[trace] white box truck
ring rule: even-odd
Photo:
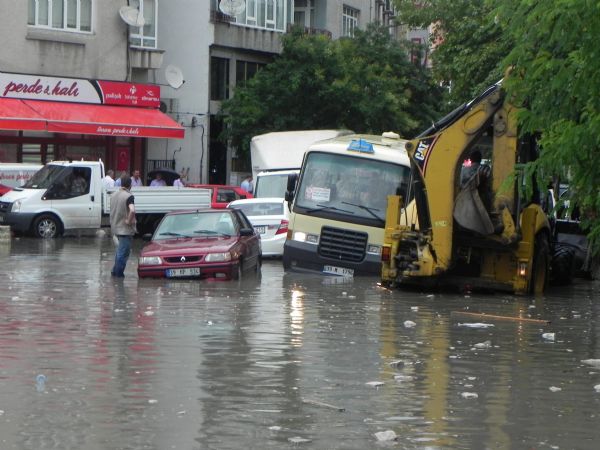
[[[253,137],[250,144],[252,169],[254,182],[254,190],[253,194],[255,198],[265,198],[269,197],[284,198],[289,174],[298,174],[301,166],[304,155],[309,146],[318,141],[351,134],[350,130],[302,130],[300,131],[292,131],[274,132],[258,135]]]
[[[31,232],[34,236],[42,238],[53,238],[61,235],[64,231],[79,229],[97,229],[109,225],[110,203],[110,196],[117,188],[105,189],[102,182],[104,175],[103,163],[86,161],[73,162],[57,161],[45,165],[22,187],[13,189],[0,198],[0,225],[10,225],[11,229],[18,232]],[[149,232],[153,230],[165,213],[177,210],[210,208],[211,191],[207,189],[168,187],[134,187],[131,191],[135,199],[138,232]]]

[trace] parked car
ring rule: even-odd
[[[186,187],[212,189],[212,197],[211,208],[218,209],[225,209],[230,202],[240,199],[246,199],[253,198],[252,194],[249,193],[240,187],[232,185],[222,185],[200,184],[186,184]]]
[[[0,196],[1,196],[12,190],[13,188],[0,183]]]
[[[284,244],[287,236],[289,220],[289,212],[284,198],[252,198],[254,199],[237,200],[230,203],[227,208],[234,208],[243,211],[252,224],[255,230],[259,233],[261,240],[262,256],[282,256]]]
[[[217,210],[205,209],[206,210],[181,211],[170,213],[164,216],[151,238],[150,244],[143,248],[138,261],[138,276],[142,278],[149,277],[172,278],[210,278],[226,280],[241,278],[244,273],[254,272],[259,275],[261,268],[261,256],[260,237],[242,211],[234,209]]]

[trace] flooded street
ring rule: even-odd
[[[593,449],[600,436],[600,307],[597,282],[578,281],[574,286],[552,290],[544,299],[503,295],[458,295],[392,291],[378,287],[376,278],[343,279],[284,273],[280,261],[265,261],[260,280],[250,276],[240,282],[137,280],[137,255],[143,243],[137,239],[124,280],[110,278],[114,249],[109,237],[74,237],[47,241],[23,238],[1,246],[0,341],[0,449],[261,449],[478,448]],[[541,320],[533,323],[467,316],[464,311]]]

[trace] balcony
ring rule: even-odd
[[[130,55],[131,67],[137,69],[160,69],[163,63],[164,50],[136,47],[130,46]]]

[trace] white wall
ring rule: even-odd
[[[209,50],[214,34],[213,24],[210,23],[210,9],[209,0],[163,0],[159,2],[158,23],[158,48],[165,50],[163,66],[156,71],[154,81],[161,84],[167,84],[164,74],[166,66],[171,64],[181,68],[185,81],[184,85],[176,90],[168,86],[161,86],[162,99],[176,99],[175,109],[167,113],[185,127],[185,138],[181,140],[149,140],[147,159],[171,159],[175,152],[176,170],[189,167],[189,182],[201,182],[200,165],[202,160],[203,181],[207,181],[208,133],[208,123],[207,118],[209,87]],[[196,117],[197,126],[192,127],[192,117]]]
[[[0,66],[0,71],[60,76],[116,80],[125,80],[127,75],[126,51],[127,47],[127,27],[119,17],[119,8],[126,4],[126,0],[95,0],[94,5],[92,33],[81,33],[47,30],[28,26],[28,0],[0,0]]]

